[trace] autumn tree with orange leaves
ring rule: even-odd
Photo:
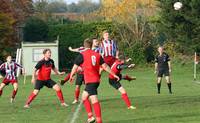
[[[23,25],[23,23],[27,17],[28,17],[33,13],[32,4],[32,0],[1,0],[0,3],[0,44],[1,42],[0,48],[1,54],[0,52],[0,57],[2,57],[8,54],[12,54],[10,53],[17,48],[20,44],[19,33],[20,32],[19,27]]]
[[[103,19],[104,21],[108,21],[113,23],[115,25],[118,30],[119,36],[118,43],[120,44],[121,48],[128,50],[127,52],[130,56],[134,54],[137,56],[132,56],[133,58],[137,58],[141,56],[141,58],[137,60],[139,61],[137,62],[144,61],[145,55],[145,50],[150,46],[151,42],[152,38],[153,39],[157,32],[154,26],[151,22],[150,24],[151,19],[155,17],[158,10],[156,6],[157,3],[156,0],[101,0],[101,2],[102,6],[100,10],[95,13],[97,17],[98,16],[100,15]],[[134,52],[138,52],[138,54],[136,53]]]

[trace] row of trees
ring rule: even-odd
[[[94,27],[95,22],[108,23],[112,25],[110,29],[114,38],[118,43],[120,48],[126,50],[123,50],[124,53],[135,59],[135,62],[151,62],[155,53],[155,47],[158,45],[166,45],[166,47],[170,49],[170,53],[174,54],[176,53],[191,54],[196,50],[200,49],[199,41],[200,36],[199,32],[200,26],[200,12],[199,8],[200,2],[199,0],[194,0],[190,1],[186,0],[180,0],[183,4],[183,8],[178,11],[173,10],[173,5],[176,0],[167,1],[165,0],[121,0],[123,1],[115,0],[101,0],[101,3],[96,5],[99,6],[95,8],[96,3],[92,3],[88,0],[84,0],[76,4],[72,4],[68,5],[61,2],[54,1],[49,3],[44,0],[40,0],[33,3],[33,7],[36,12],[34,15],[38,19],[31,18],[28,20],[24,29],[25,30],[25,38],[27,41],[44,40],[49,41],[49,37],[53,37],[52,36],[48,28],[53,29],[58,29],[53,33],[61,35],[64,34],[59,32],[70,31],[65,28],[59,28],[63,30],[62,31],[57,28],[55,27],[60,26],[68,26],[78,28],[79,26],[81,31],[83,27],[86,32],[88,30],[92,35],[93,33],[92,29],[102,30],[103,26]],[[49,13],[56,12],[69,11],[69,6],[73,5],[77,5],[79,9],[82,8],[82,10],[74,11],[70,11],[73,12],[84,13],[85,17],[85,22],[83,23],[82,21],[70,24],[69,23],[66,25],[52,24],[53,20],[51,20]],[[1,18],[6,19],[9,21],[3,21],[9,25],[13,25],[17,19],[11,16]],[[12,33],[11,28],[5,28],[5,30],[11,30],[6,32]],[[84,33],[81,39],[88,37]],[[63,37],[61,42],[68,42]],[[100,32],[95,32],[96,36],[99,36]],[[92,6],[93,9],[89,9],[88,6]],[[86,22],[87,26],[81,26],[79,25],[84,25]],[[33,28],[38,31],[36,32],[33,31]],[[9,37],[2,33],[4,36],[2,37]],[[33,36],[32,34],[36,35],[39,34],[39,36]],[[62,43],[61,45],[66,45],[66,43]],[[86,11],[82,11],[84,7]],[[71,7],[74,9],[77,7]],[[77,33],[76,31],[73,33]]]
[[[67,4],[66,2],[58,0],[53,0],[55,1],[50,2],[47,0],[38,0],[38,1],[36,0],[36,2],[34,2],[34,6],[36,11],[41,12],[58,13],[63,13],[67,12],[74,13],[89,13],[94,11],[100,8],[100,4],[98,3],[91,2],[91,0],[82,0],[77,3],[75,3]]]
[[[159,18],[158,20],[159,22],[157,27],[161,33],[162,32],[165,36],[167,40],[167,41],[175,45],[173,45],[177,52],[182,53],[187,55],[189,54],[193,54],[195,50],[196,51],[200,52],[200,26],[200,10],[199,5],[200,7],[200,1],[198,0],[180,0],[183,4],[183,8],[181,10],[177,11],[174,10],[173,7],[175,0],[168,1],[164,0],[159,0],[159,7],[162,8],[159,14]]]
[[[1,0],[0,3],[0,45],[1,43],[0,48],[1,54],[0,52],[0,57],[2,60],[2,57],[8,54],[13,53],[11,51],[15,50],[18,45],[19,47],[19,40],[20,30],[19,25],[25,21],[27,17],[29,17],[33,12],[32,1],[30,0],[12,0],[14,1],[8,0]]]

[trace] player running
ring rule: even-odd
[[[20,65],[12,61],[12,57],[10,56],[11,55],[7,56],[6,60],[8,61],[6,62],[2,64],[1,63],[0,69],[1,71],[5,71],[5,73],[6,73],[2,83],[0,85],[0,96],[1,96],[3,92],[3,88],[7,85],[11,84],[10,83],[12,84],[14,89],[12,93],[12,95],[10,101],[12,103],[14,102],[18,89],[18,83],[16,75],[16,72],[18,68],[22,69],[22,73],[24,74],[25,72],[24,68]]]
[[[84,82],[84,77],[83,73],[82,66],[80,65],[77,70],[77,74],[76,81],[75,85],[76,85],[74,94],[75,96],[75,98],[73,102],[71,103],[74,104],[75,104],[79,102],[80,89],[82,85]],[[97,38],[93,38],[92,41],[92,50],[98,53],[100,53],[100,51],[101,51],[99,46],[99,42]],[[69,47],[69,50],[73,52],[78,52],[80,53],[86,50],[85,49],[84,47],[76,48],[73,49],[72,47]],[[65,78],[64,80],[61,80],[61,85],[65,85],[63,84],[65,83],[69,80],[70,76],[70,72]]]
[[[123,76],[121,73],[122,70],[127,68],[131,68],[135,66],[135,64],[131,64],[127,65],[125,64],[125,60],[124,56],[120,55],[119,57],[114,63],[111,67],[111,69],[114,73],[120,77],[120,80],[124,79],[125,80],[131,81],[137,79],[134,77],[130,77],[127,75]],[[112,74],[109,74],[109,84],[114,88],[118,90],[122,95],[123,96],[121,96],[128,108],[129,109],[136,109],[136,107],[132,106],[126,91],[122,86],[120,82],[118,81],[117,80]],[[128,60],[127,61],[128,63]]]
[[[61,106],[68,106],[64,101],[63,95],[61,89],[58,84],[51,79],[51,70],[53,70],[56,74],[61,75],[65,74],[63,73],[65,72],[59,72],[57,68],[55,67],[54,62],[51,58],[51,51],[50,49],[46,49],[43,51],[44,57],[41,61],[39,61],[35,67],[32,77],[32,83],[35,84],[34,90],[33,91],[26,102],[24,108],[29,108],[30,106],[30,104],[35,98],[38,94],[41,88],[42,90],[43,86],[45,86],[49,88],[53,88],[56,91],[58,99],[60,100],[61,104]],[[36,78],[36,73],[38,74],[37,77],[37,81]]]
[[[88,39],[87,38],[84,42],[84,47],[87,49],[81,53],[75,60],[75,63],[72,69],[70,79],[73,79],[73,75],[76,73],[76,69],[82,64],[83,69],[84,73],[85,87],[85,89],[82,94],[82,100],[85,107],[86,111],[88,114],[88,123],[92,123],[95,122],[95,117],[94,119],[92,112],[92,108],[89,99],[89,97],[93,106],[95,115],[96,115],[96,119],[97,123],[102,123],[101,111],[100,104],[97,97],[97,89],[100,83],[100,77],[99,73],[100,67],[101,65],[104,69],[106,71],[113,75],[115,78],[119,80],[119,77],[112,72],[110,68],[104,61],[100,54],[95,52],[96,51],[91,50],[92,44],[92,42]]]

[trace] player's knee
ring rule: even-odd
[[[91,103],[93,104],[98,102],[98,99],[96,95],[92,95],[91,97],[90,95]]]
[[[18,88],[18,84],[15,83],[13,86],[15,90],[16,89]]]
[[[5,86],[5,84],[3,83],[1,83],[0,88],[1,91]]]
[[[170,83],[170,79],[168,75],[166,78],[167,83]]]
[[[17,91],[18,90],[18,86],[14,87],[14,90]]]
[[[53,86],[53,89],[56,91],[60,91],[61,90],[60,86],[58,86],[57,84]]]
[[[75,89],[78,90],[80,89],[80,86],[78,85],[77,84]]]
[[[33,92],[36,96],[39,92],[40,91],[35,89]]]
[[[122,93],[120,94],[125,94],[126,92],[124,88],[122,87],[121,86],[118,90]]]
[[[158,76],[157,83],[161,83],[161,78],[159,77]]]
[[[83,101],[87,99],[88,97],[88,96],[87,92],[83,91],[82,95],[82,99]]]

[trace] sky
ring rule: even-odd
[[[67,4],[74,3],[72,2],[76,3],[81,0],[63,0],[67,2]],[[93,2],[99,2],[99,0],[90,0]]]
[[[76,3],[81,0],[62,0],[60,1],[64,1],[68,3],[66,4],[70,4],[74,2],[75,3]],[[89,1],[96,2],[98,3],[100,0],[91,0]],[[39,0],[33,0],[34,2]],[[47,0],[50,1],[55,1],[53,0]],[[58,1],[59,1],[59,0],[58,0]]]

